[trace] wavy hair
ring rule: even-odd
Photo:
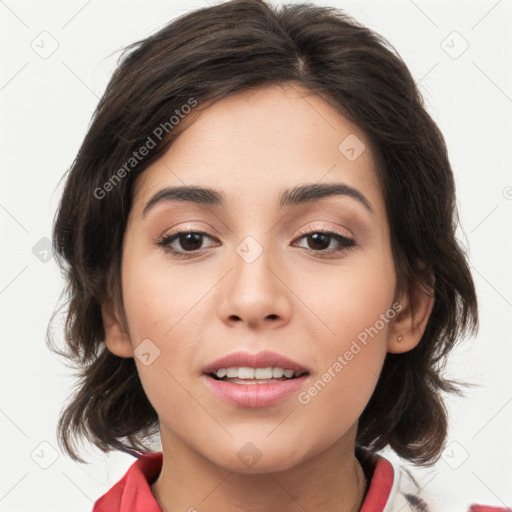
[[[390,226],[392,250],[399,289],[405,290],[418,283],[435,289],[435,302],[426,328],[417,347],[403,354],[387,354],[376,388],[358,422],[357,446],[376,451],[389,445],[398,455],[418,464],[429,464],[438,459],[447,437],[447,415],[441,392],[461,392],[458,384],[442,377],[446,356],[463,335],[476,332],[478,326],[477,299],[468,263],[455,237],[458,222],[454,180],[443,135],[426,110],[420,92],[405,63],[387,40],[338,9],[304,4],[272,6],[261,0],[235,0],[183,14],[149,37],[126,47],[95,111],[79,151],[67,174],[64,191],[54,220],[53,243],[55,256],[65,278],[65,351],[58,350],[49,333],[46,341],[52,350],[65,357],[78,372],[77,384],[58,422],[59,445],[75,460],[83,462],[76,449],[76,440],[86,439],[104,451],[117,449],[139,456],[141,451],[149,451],[146,441],[158,431],[158,416],[144,393],[133,358],[120,358],[107,350],[100,306],[104,298],[113,298],[125,323],[120,278],[123,238],[131,205],[133,181],[177,139],[181,125],[156,141],[153,150],[127,170],[125,165],[159,125],[167,122],[193,97],[198,103],[195,111],[237,93],[262,86],[291,83],[302,87],[327,100],[340,114],[361,128],[371,143],[378,161],[376,170],[383,192]],[[102,199],[98,189],[110,181],[108,198]],[[113,184],[113,174],[125,166],[125,174]]]

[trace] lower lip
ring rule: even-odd
[[[202,375],[203,378],[208,388],[218,397],[227,402],[238,406],[247,407],[262,407],[275,404],[298,392],[305,382],[308,376],[306,375],[292,379],[261,384],[236,384],[224,381],[217,380],[207,375]]]

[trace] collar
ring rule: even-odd
[[[159,474],[162,466],[163,456],[162,452],[151,452],[147,453],[141,453],[140,457],[133,463],[122,478],[106,493],[96,501],[92,512],[162,512],[151,491],[151,484],[155,481]],[[378,455],[366,452],[361,459],[369,484],[368,490],[360,512],[393,512],[388,506],[391,497],[397,494],[398,488],[398,480],[395,476],[395,470],[388,460]]]
[[[420,487],[412,475],[406,468],[398,466],[379,455],[356,448],[356,455],[360,461],[369,483],[368,489],[363,503],[360,512],[433,512],[420,495]],[[147,453],[139,452],[139,457],[130,467],[122,478],[105,494],[96,501],[92,512],[162,512],[152,493],[150,486],[157,478],[161,470],[163,459],[163,452],[151,452]],[[468,512],[512,512],[512,509],[479,505],[471,505]]]

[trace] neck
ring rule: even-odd
[[[306,510],[310,512],[350,512],[359,510],[366,492],[366,482],[362,468],[354,454],[354,444],[348,445],[343,438],[324,451],[286,470],[251,473],[240,473],[221,467],[206,459],[179,442],[177,438],[169,439],[162,436],[163,465],[157,480],[151,485],[152,493],[163,512],[170,512],[207,510],[211,512],[233,512],[243,510],[247,512],[267,512],[274,509],[283,512],[294,512]]]

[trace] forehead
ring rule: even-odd
[[[149,199],[161,188],[194,185],[222,190],[226,199],[226,208],[250,204],[261,205],[263,196],[277,205],[283,192],[297,185],[317,183],[341,183],[362,191],[376,209],[383,210],[383,200],[374,166],[374,158],[369,140],[359,127],[350,122],[320,97],[297,85],[268,86],[240,93],[222,100],[181,121],[186,128],[163,155],[138,177],[134,186],[134,209],[141,212]]]

